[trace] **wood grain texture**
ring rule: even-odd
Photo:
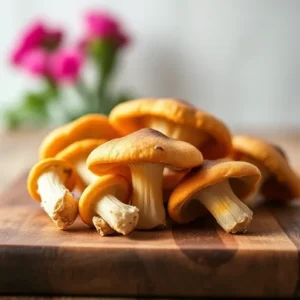
[[[100,237],[95,230],[90,229],[78,220],[68,231],[58,231],[36,201],[31,200],[27,194],[25,186],[25,175],[19,180],[3,193],[0,200],[0,293],[13,294],[32,294],[124,296],[190,297],[195,296],[291,296],[296,294],[299,274],[300,224],[300,207],[294,204],[285,208],[266,208],[258,210],[248,233],[244,235],[228,235],[218,228],[212,218],[206,217],[187,225],[170,224],[165,231],[137,231],[128,236]]]

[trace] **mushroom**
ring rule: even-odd
[[[57,154],[62,150],[71,144],[77,141],[85,139],[107,139],[107,140],[121,136],[120,133],[115,130],[109,122],[106,116],[99,114],[88,114],[70,123],[63,126],[57,128],[48,134],[42,142],[40,146],[39,153],[40,160],[41,159],[53,157]]]
[[[41,202],[42,207],[59,229],[64,229],[73,224],[78,214],[78,202],[75,200],[70,192],[76,184],[76,176],[71,164],[63,160],[54,158],[49,158],[40,161],[32,168],[29,174],[27,182],[27,189],[32,198]]]
[[[129,201],[131,189],[129,184],[124,177],[117,175],[106,175],[99,178],[85,189],[79,201],[79,213],[83,222],[92,227],[94,226],[102,236],[114,233],[116,231],[124,235],[126,235],[133,231],[136,226],[139,217],[138,212],[139,211],[136,207],[125,204]]]
[[[297,174],[292,170],[282,149],[256,138],[242,135],[233,136],[233,158],[237,160],[247,161],[257,166],[262,174],[262,178],[253,196],[248,198],[247,201],[248,205],[256,207],[258,200],[256,196],[260,192],[263,194],[266,200],[278,200],[282,201],[287,200],[291,200],[300,197],[300,180]]]
[[[260,173],[257,167],[246,162],[228,161],[206,161],[197,169],[192,171],[179,185],[172,193],[168,205],[168,211],[171,218],[177,222],[182,223],[187,223],[193,220],[209,211],[224,230],[230,233],[239,233],[246,232],[253,215],[252,211],[241,201],[253,192],[260,179]]]
[[[56,158],[62,159],[71,163],[74,167],[78,176],[76,183],[76,187],[82,192],[88,185],[95,181],[99,177],[94,174],[87,168],[86,164],[86,160],[89,154],[96,148],[100,145],[108,141],[104,139],[84,139],[86,140],[81,140],[73,143],[61,151],[56,155]]]
[[[133,193],[131,203],[139,209],[139,220],[137,225],[137,229],[149,229],[165,225],[166,219],[162,196],[162,182],[163,170],[165,166],[171,166],[180,169],[188,169],[202,164],[202,155],[195,147],[185,142],[174,140],[167,137],[161,133],[155,130],[147,128],[138,131],[121,138],[111,140],[101,145],[90,154],[87,160],[87,167],[94,173],[100,175],[108,171],[121,165],[128,165],[131,171],[133,189]]]
[[[171,138],[184,141],[193,145],[201,151],[205,159],[216,159],[225,157],[230,154],[232,149],[231,142],[231,135],[224,123],[213,116],[203,111],[198,109],[184,101],[171,98],[159,98],[155,99],[149,98],[143,98],[122,103],[116,106],[111,112],[109,116],[109,120],[114,127],[124,134],[128,134],[143,128],[148,127],[157,130]]]

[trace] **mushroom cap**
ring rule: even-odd
[[[166,168],[164,169],[163,178],[163,189],[166,190],[173,190],[190,171],[190,169],[186,169],[178,171]]]
[[[151,118],[159,118],[163,119],[167,122],[196,129],[205,133],[210,137],[200,149],[204,157],[208,159],[213,159],[225,157],[230,154],[232,149],[230,132],[223,122],[211,115],[199,109],[184,101],[173,98],[143,98],[126,102],[118,105],[112,110],[109,116],[109,120],[114,127],[124,134],[128,134],[145,127],[148,127],[146,122]]]
[[[202,153],[189,143],[172,139],[153,129],[145,128],[123,137],[111,140],[97,147],[89,156],[87,160],[87,166],[93,173],[101,175],[118,166],[139,163],[151,163],[162,164],[172,168],[183,169],[191,168],[200,165],[203,160]]]
[[[88,139],[110,139],[115,138],[120,136],[120,133],[115,129],[112,126],[105,115],[97,114],[88,114],[74,121],[63,126],[57,128],[48,134],[42,142],[39,149],[39,155],[40,159],[48,158],[53,157],[58,153],[69,145],[79,140]]]
[[[264,182],[261,191],[267,199],[290,200],[294,198],[300,197],[300,178],[292,169],[283,154],[273,146],[261,140],[252,137],[239,135],[233,137],[233,155],[234,159],[239,160],[241,155],[245,155],[261,164],[271,172],[272,176]]]
[[[204,161],[200,167],[192,171],[175,189],[171,195],[168,205],[168,211],[171,218],[180,223],[187,223],[207,212],[206,208],[198,201],[193,201],[193,195],[197,192],[208,186],[214,185],[228,179],[233,192],[240,200],[244,200],[255,191],[255,188],[259,181],[261,176],[258,168],[250,163],[239,161],[229,161],[223,160],[221,161]]]
[[[79,201],[79,213],[81,218],[83,222],[92,227],[94,226],[92,220],[95,215],[94,210],[94,205],[103,197],[110,194],[115,196],[117,199],[126,204],[129,202],[130,197],[131,193],[131,189],[130,185],[124,177],[117,175],[107,175],[100,177],[94,182],[85,189]]]
[[[60,168],[61,172],[57,173],[60,175],[64,185],[68,190],[72,191],[76,183],[76,174],[71,164],[65,160],[54,158],[48,158],[40,161],[34,165],[30,172],[28,176],[27,183],[27,188],[29,193],[32,198],[41,202],[41,198],[38,192],[38,180],[41,175],[46,172],[54,168]]]

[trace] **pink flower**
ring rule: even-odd
[[[17,43],[11,54],[10,61],[15,65],[21,65],[23,59],[27,54],[27,53],[36,48],[40,48],[53,49],[57,47],[60,43],[62,39],[62,31],[57,29],[48,28],[43,22],[39,21],[34,23],[27,28],[25,30],[21,35],[20,39]]]
[[[117,20],[106,12],[96,11],[92,11],[85,16],[86,34],[87,35],[86,40],[101,39],[105,39],[110,40],[114,42],[119,46],[124,46],[128,43],[129,39],[122,30]]]
[[[36,49],[30,50],[22,60],[21,63],[22,68],[23,68],[27,71],[33,75],[38,76],[42,76],[47,75],[48,71],[48,63],[49,53],[47,53],[44,49],[40,49]]]
[[[49,67],[50,74],[55,81],[63,83],[72,83],[76,81],[79,75],[84,61],[84,57],[81,51],[77,49],[60,49],[55,52],[51,55]]]

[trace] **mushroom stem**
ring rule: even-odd
[[[69,190],[65,187],[59,175],[55,170],[51,170],[41,175],[38,180],[38,191],[41,197],[41,205],[49,216],[59,229],[64,229],[73,224],[78,214],[78,203],[73,197]]]
[[[135,229],[139,218],[139,213],[138,215],[139,210],[135,207],[130,205],[125,204],[119,200],[114,196],[114,195],[110,194],[103,197],[96,202],[95,209],[95,213],[99,216],[114,230],[124,235],[128,234]],[[98,225],[97,226],[98,222],[94,222],[95,227],[99,231],[100,229]]]
[[[199,130],[194,129],[194,128],[183,125],[170,122],[166,122],[164,119],[158,118],[152,118],[147,122],[147,126],[151,128],[159,131],[165,135],[171,138],[183,141],[185,141],[191,144],[196,147],[199,147],[207,140],[208,136],[204,132],[200,133]]]
[[[206,187],[202,190],[198,192],[195,196],[210,212],[215,218],[221,227],[227,232],[231,233],[235,233],[246,232],[249,225],[252,219],[253,213],[246,205],[241,202],[233,192],[231,188],[228,179],[220,183],[210,186]]]
[[[139,210],[139,220],[137,224],[137,229],[149,229],[164,225],[166,224],[166,215],[164,206],[163,201],[162,189],[163,171],[164,166],[159,164],[149,163],[130,164],[130,166],[132,177],[133,192],[132,199],[132,205],[136,206]]]
[[[93,223],[96,229],[102,237],[103,236],[111,235],[115,233],[117,232],[111,228],[108,224],[108,223],[104,221],[101,217],[98,216],[94,216],[92,220]]]
[[[77,172],[80,176],[84,182],[87,186],[89,185],[99,178],[100,177],[96,175],[89,170],[86,165],[86,161],[83,159],[77,162],[75,166]]]

